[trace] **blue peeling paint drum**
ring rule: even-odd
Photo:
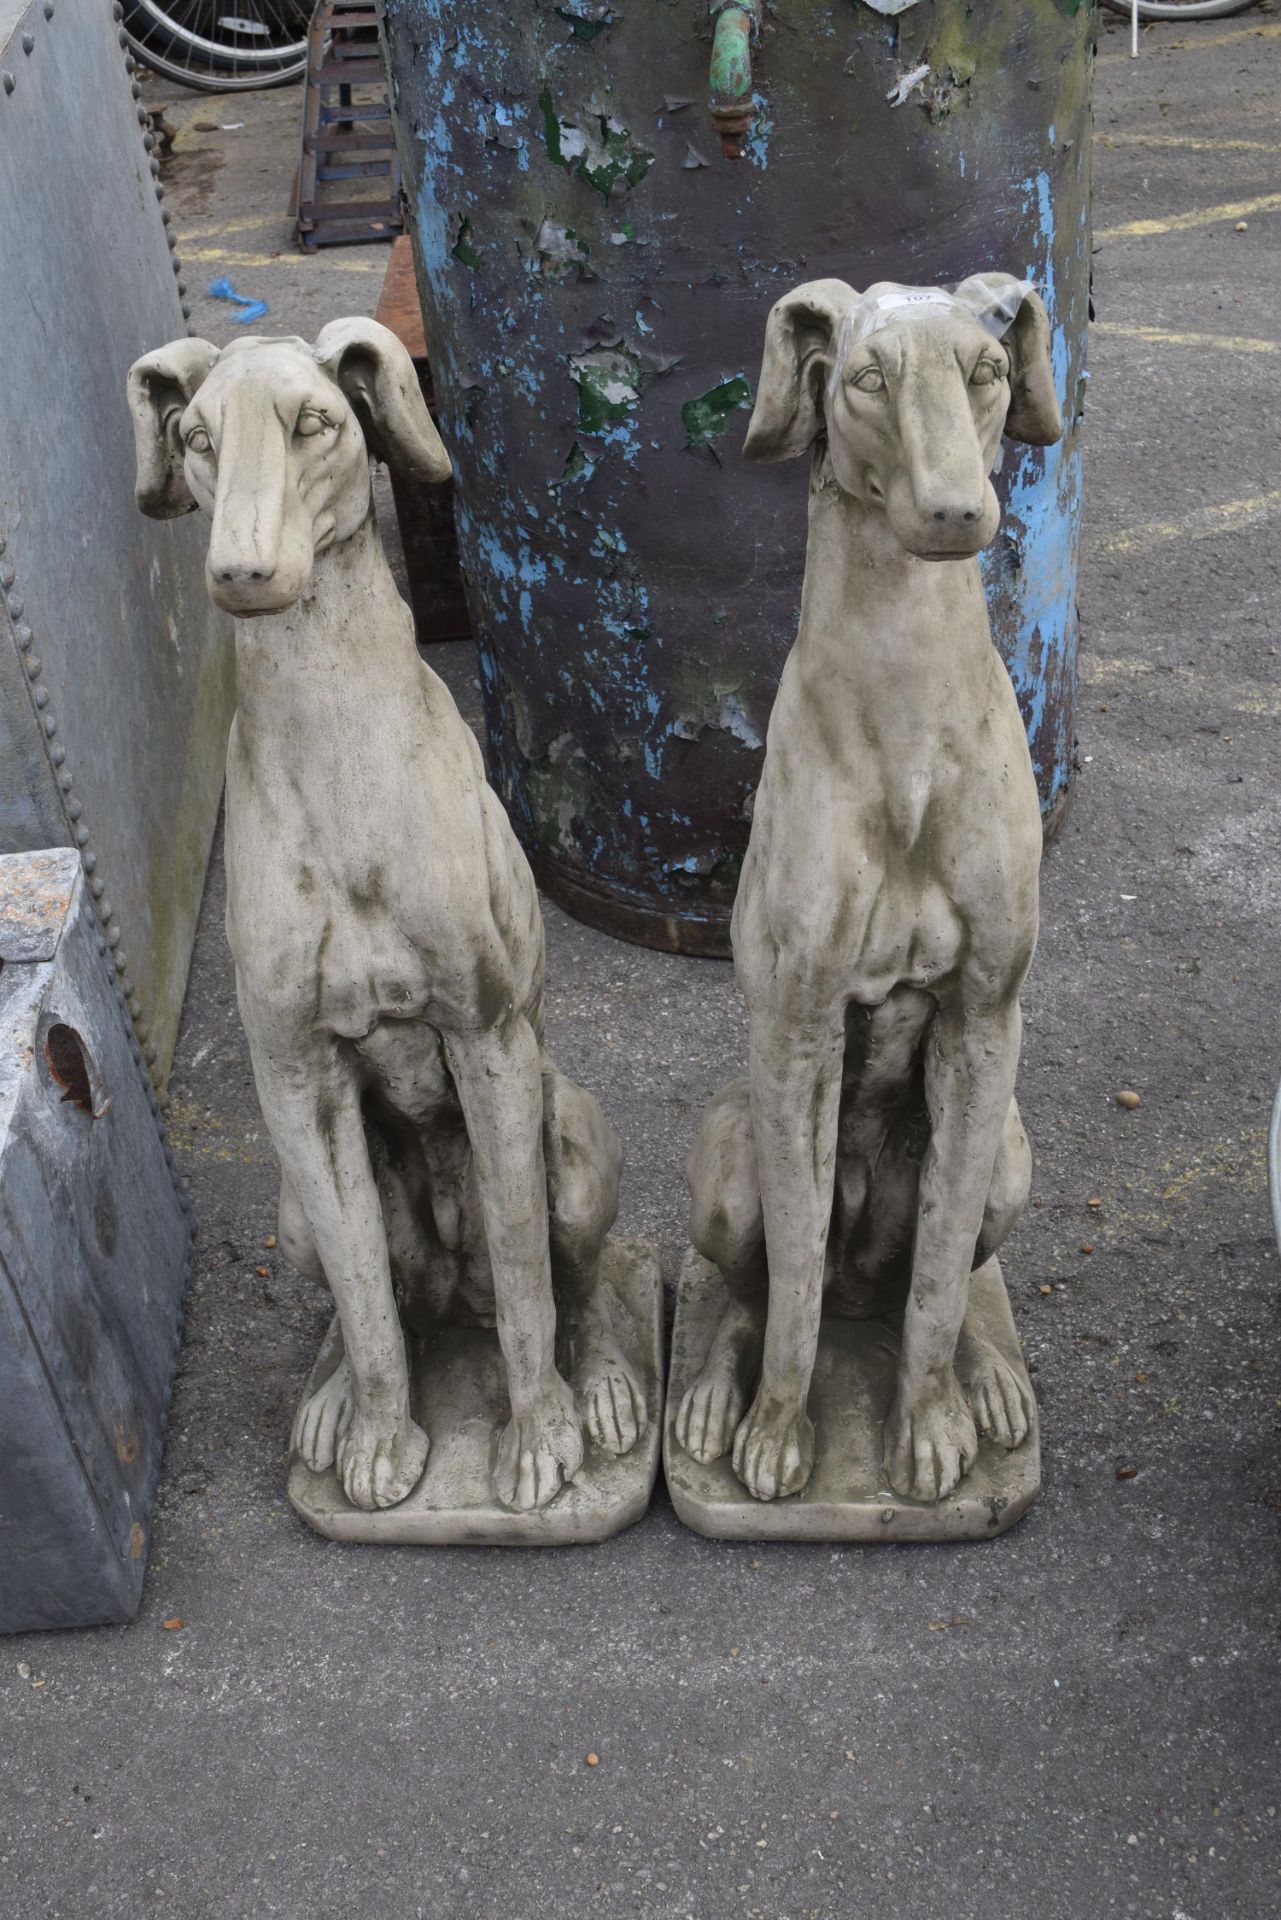
[[[585,920],[651,945],[723,953],[773,696],[796,626],[805,550],[806,482],[800,466],[756,467],[741,458],[768,310],[780,293],[809,278],[944,284],[989,267],[1033,278],[1049,307],[1066,439],[1048,451],[1006,445],[1002,531],[983,560],[993,628],[1023,707],[1044,810],[1052,821],[1068,796],[1072,749],[1080,484],[1079,426],[1089,281],[1089,127],[1093,24],[1088,0],[918,0],[889,17],[863,0],[776,0],[753,52],[754,111],[741,159],[724,158],[707,106],[712,26],[707,0],[568,0],[495,8],[490,0],[387,0],[393,96],[441,427],[456,463],[459,538],[489,730],[491,771],[547,892]],[[886,96],[922,67],[902,106]]]

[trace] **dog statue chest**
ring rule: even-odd
[[[313,858],[290,877],[277,875],[270,917],[260,884],[241,870],[229,892],[227,930],[244,996],[294,1025],[359,1043],[385,1022],[423,1021],[447,1031],[473,1031],[492,1025],[515,1000],[524,1000],[532,968],[522,950],[509,951],[491,918],[451,912],[449,899],[423,900],[417,887],[399,891],[392,877],[330,873]]]
[[[353,930],[349,923],[329,922],[335,930],[317,952],[316,1024],[344,1038],[361,1040],[382,1023],[421,1021],[445,1031],[476,1031],[495,1024],[517,996],[513,965],[492,930],[489,940],[468,938],[433,915],[428,925],[409,934],[389,920]]]
[[[762,780],[736,915],[737,966],[748,999],[798,995],[816,1007],[848,1003],[877,1007],[897,986],[931,989],[955,971],[964,959],[967,926],[948,885],[948,857],[930,823],[931,778],[906,766],[888,790],[864,771],[842,779],[770,780],[781,754]],[[771,732],[770,754],[775,755],[777,735]]]

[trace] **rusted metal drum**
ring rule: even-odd
[[[795,630],[804,555],[806,484],[794,467],[750,467],[740,456],[768,309],[782,290],[809,278],[940,283],[991,266],[1034,278],[1050,309],[1066,439],[1053,449],[1007,448],[1003,530],[985,562],[994,631],[1021,698],[1046,815],[1061,809],[1070,779],[1080,490],[1078,437],[1089,278],[1089,127],[1093,16],[1087,0],[730,0],[560,1],[494,8],[489,0],[387,0],[393,96],[441,424],[457,466],[459,537],[483,685],[493,775],[548,893],[585,920],[641,942],[695,952],[723,952],[775,685]]]

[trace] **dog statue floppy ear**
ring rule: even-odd
[[[823,428],[822,391],[839,345],[838,333],[860,296],[844,282],[833,279],[806,283],[782,298],[772,308],[767,321],[763,360],[755,405],[742,450],[747,457],[762,461],[779,461],[798,456],[808,448]]]
[[[1054,383],[1050,323],[1044,304],[1034,289],[1014,276],[995,272],[971,276],[956,288],[956,298],[971,309],[982,322],[998,332],[1010,359],[1010,404],[1003,431],[1009,438],[1032,445],[1051,445],[1062,437],[1063,425]]]
[[[143,513],[159,519],[173,518],[196,509],[197,504],[187,485],[183,465],[184,454],[178,428],[182,413],[218,358],[219,350],[203,339],[183,338],[137,360],[128,372],[127,392],[134,423],[136,451],[136,502]]]
[[[387,328],[372,319],[352,317],[331,322],[322,329],[313,348],[316,359],[344,393],[357,416],[371,454],[408,477],[421,482],[440,482],[449,478],[453,468],[424,401],[413,361],[403,343]]]

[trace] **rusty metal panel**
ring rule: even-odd
[[[64,844],[78,847],[140,1034],[162,1077],[171,1058],[219,794],[233,691],[230,625],[207,601],[200,529],[160,527],[135,512],[132,432],[124,397],[126,371],[136,356],[186,331],[179,278],[144,120],[108,0],[0,0],[0,647],[0,851]]]
[[[1078,429],[1088,295],[1092,8],[1076,0],[926,0],[874,6],[863,0],[774,0],[765,6],[665,0],[622,6],[570,0],[495,10],[487,0],[386,0],[390,70],[433,377],[457,478],[457,517],[496,781],[545,887],[581,917],[652,944],[723,952],[773,693],[795,629],[805,544],[805,484],[793,470],[750,466],[740,456],[769,306],[783,289],[813,277],[942,284],[990,266],[1034,277],[1052,313],[1056,375],[1070,432],[1059,449],[1007,449],[1001,534],[984,562],[993,626],[1024,708],[1045,811],[1052,818],[1065,799],[1071,766],[1080,480]]]
[[[178,1344],[192,1229],[146,1068],[74,848],[0,856],[0,1632],[130,1619],[140,1599],[165,1418]]]

